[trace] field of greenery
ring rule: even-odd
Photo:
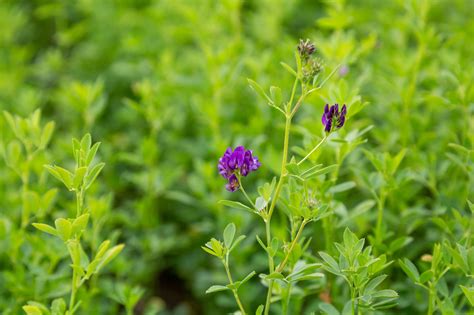
[[[161,314],[326,314],[330,315],[401,314],[474,314],[474,2],[470,0],[260,0],[100,0],[2,0],[0,10],[0,315]]]

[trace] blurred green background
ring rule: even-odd
[[[328,72],[340,63],[344,67],[329,81],[323,95],[310,97],[297,117],[290,144],[309,148],[322,129],[320,119],[325,102],[366,106],[349,120],[341,133],[346,137],[351,131],[374,127],[361,137],[368,141],[358,146],[330,142],[318,158],[324,164],[341,163],[341,167],[331,179],[334,183],[355,182],[353,189],[333,195],[335,213],[334,240],[340,239],[344,226],[349,226],[361,237],[372,233],[376,209],[352,216],[353,207],[372,199],[371,190],[377,188],[377,171],[361,148],[381,157],[407,149],[385,204],[386,222],[391,232],[386,241],[409,236],[411,245],[388,253],[390,260],[405,256],[415,260],[450,235],[430,218],[445,216],[452,207],[466,212],[466,199],[474,200],[473,159],[466,151],[474,148],[474,109],[473,74],[474,2],[470,0],[398,1],[359,0],[355,1],[318,1],[308,0],[214,1],[80,0],[76,1],[4,0],[0,2],[0,108],[24,117],[41,107],[44,121],[55,120],[56,128],[50,146],[34,168],[39,193],[56,186],[60,189],[55,205],[42,219],[50,223],[75,200],[41,168],[43,163],[71,163],[70,139],[91,132],[94,141],[101,141],[100,158],[107,164],[87,203],[105,215],[97,234],[126,244],[126,248],[98,281],[96,294],[85,298],[81,314],[121,314],[120,285],[145,289],[136,309],[137,314],[223,314],[234,309],[232,297],[226,294],[204,295],[209,285],[226,281],[220,265],[199,248],[211,237],[219,235],[227,223],[233,221],[247,238],[232,261],[236,275],[246,275],[251,265],[258,273],[266,270],[266,257],[255,242],[255,234],[262,234],[262,224],[251,215],[217,205],[218,199],[240,199],[241,195],[227,193],[217,171],[217,160],[227,147],[242,144],[253,149],[263,166],[249,181],[247,191],[253,192],[256,186],[278,173],[284,121],[248,88],[247,77],[259,82],[266,90],[273,84],[288,92],[293,80],[280,64],[281,60],[292,65],[294,52],[300,38],[313,40]],[[57,249],[62,245],[29,227],[28,239],[16,239],[14,226],[20,212],[19,180],[0,158],[0,310],[5,314],[21,314],[21,306],[30,299],[46,300],[66,295],[69,271],[67,264],[55,270],[56,278],[41,283],[37,278],[48,273],[49,257],[42,245]],[[427,304],[423,291],[417,291],[398,266],[392,265],[387,282],[401,295],[395,314],[419,314]],[[242,299],[254,308],[263,300],[265,291],[255,277],[242,292]],[[325,248],[327,240],[323,239],[319,223],[309,226],[307,235],[313,237],[311,253]],[[302,313],[316,312],[321,288],[307,295]],[[1,140],[6,142],[13,137],[5,121],[0,119]],[[341,306],[345,292],[335,290],[331,302]]]

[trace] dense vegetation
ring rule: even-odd
[[[220,1],[79,0],[75,1],[4,0],[0,4],[0,254],[0,314],[222,314],[241,310],[274,314],[474,314],[474,46],[474,4],[471,0],[321,1],[302,0]],[[247,193],[228,192],[217,165],[227,148],[241,145],[253,151],[261,165],[241,179]],[[321,120],[327,104],[347,105],[346,121],[326,132]],[[309,58],[296,49],[301,39],[309,38],[316,48]],[[229,287],[228,267],[235,280],[246,280]]]

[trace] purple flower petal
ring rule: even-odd
[[[325,128],[323,129],[328,133],[332,131],[333,127],[337,129],[341,128],[344,125],[347,112],[347,108],[345,104],[344,104],[340,112],[339,110],[339,106],[337,103],[329,107],[327,103],[324,109],[324,112],[321,118],[322,123]]]
[[[257,170],[261,165],[257,157],[253,156],[253,152],[251,150],[247,150],[242,146],[237,146],[234,151],[231,147],[225,151],[224,155],[219,159],[218,166],[219,173],[228,180],[228,184],[226,185],[226,189],[230,191],[234,191],[238,189],[239,185],[237,175],[246,176],[251,172]]]
[[[228,183],[225,187],[227,191],[234,192],[239,189],[240,185],[239,186],[239,182],[235,174],[229,178]]]

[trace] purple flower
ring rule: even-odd
[[[236,175],[234,174],[228,179],[228,183],[225,187],[227,191],[233,192],[239,189],[240,185]]]
[[[349,66],[345,65],[343,65],[339,70],[339,75],[342,77],[346,76],[349,72]]]
[[[234,151],[229,147],[225,152],[223,156],[219,159],[218,168],[219,172],[224,178],[228,180],[228,184],[226,185],[226,189],[231,192],[236,191],[239,187],[239,181],[237,176],[247,176],[251,172],[257,170],[261,165],[257,157],[253,155],[252,150],[247,150],[242,146],[237,146]]]
[[[334,130],[336,130],[340,128],[344,125],[347,111],[346,105],[344,104],[341,111],[339,113],[339,105],[335,104],[330,107],[327,103],[326,105],[322,117],[322,123],[325,127],[325,131],[329,133],[330,132]]]

